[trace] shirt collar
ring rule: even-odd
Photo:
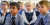
[[[17,14],[18,15],[17,13],[14,17],[17,18]],[[13,16],[11,13],[11,19]]]
[[[25,12],[30,13],[34,11],[34,10],[29,11],[25,9]]]
[[[45,18],[46,16],[49,12],[49,11],[43,16],[41,13],[41,17]]]

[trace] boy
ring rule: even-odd
[[[38,7],[39,5],[39,10],[40,14],[34,25],[50,25],[50,15],[48,5],[48,1],[40,1]]]
[[[25,25],[34,25],[34,23],[36,20],[37,19],[35,11],[33,9],[33,4],[31,2],[27,2],[25,6],[25,8],[26,10],[22,12],[22,16],[24,20]]]
[[[9,2],[5,1],[2,1],[1,4],[1,12],[3,15],[4,16],[7,14],[5,13],[9,13]]]
[[[3,25],[5,21],[6,16],[10,13],[8,11],[7,13],[9,6],[9,2],[5,1],[2,1],[1,4],[1,10],[0,14],[1,12],[0,21],[1,24],[0,25]]]
[[[19,10],[19,4],[15,2],[11,2],[13,3],[10,3],[10,14],[7,15],[6,20],[4,25],[24,25],[24,23],[21,16],[18,14]]]
[[[22,15],[22,11],[24,11],[24,3],[22,2],[18,3],[20,4],[20,7],[19,14]]]

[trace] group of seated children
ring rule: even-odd
[[[26,4],[22,3],[24,2],[17,3],[19,2],[12,2],[10,3],[6,1],[2,1],[1,4],[1,5],[0,18],[0,25],[50,25],[50,18],[49,7],[48,8],[49,4],[48,6],[48,1],[40,1],[36,6],[37,10],[39,11],[35,11],[34,9],[35,7],[33,7],[33,3],[29,2],[26,2]]]

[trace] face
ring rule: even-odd
[[[35,8],[35,4],[33,4],[33,8]]]
[[[39,12],[42,14],[47,12],[48,10],[47,6],[43,5],[39,5]]]
[[[23,9],[24,8],[24,4],[20,4],[20,9]]]
[[[16,6],[10,6],[10,12],[11,14],[15,14],[18,13],[18,10]]]
[[[1,7],[3,10],[7,11],[8,7],[7,3],[6,2],[2,2]]]
[[[36,10],[39,10],[39,6],[35,7],[38,9]]]
[[[26,9],[29,11],[33,10],[33,6],[30,4],[26,4]]]

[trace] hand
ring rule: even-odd
[[[3,16],[7,15],[6,14],[6,13],[3,9]]]
[[[27,24],[30,25],[30,24],[31,23]]]

